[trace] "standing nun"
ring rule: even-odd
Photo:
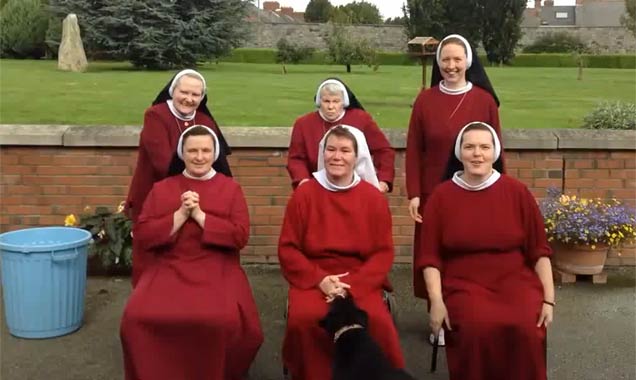
[[[492,125],[498,135],[501,136],[497,97],[483,68],[466,39],[459,35],[453,34],[443,38],[438,47],[432,73],[431,87],[420,92],[415,101],[412,111],[408,130],[405,161],[407,194],[409,201],[409,214],[415,222],[414,244],[413,253],[418,252],[421,243],[420,239],[427,236],[426,231],[420,233],[423,210],[426,202],[436,185],[442,182],[449,155],[459,130],[470,121],[482,121]],[[414,272],[414,292],[417,297],[426,298],[426,288],[421,276]],[[445,343],[441,334],[440,344]]]
[[[329,78],[318,86],[314,99],[316,110],[299,117],[294,124],[288,154],[287,168],[294,188],[310,179],[312,173],[316,171],[318,166],[318,149],[319,143],[327,131],[334,126],[340,124],[353,126],[363,133],[368,145],[379,182],[379,188],[382,193],[391,191],[394,179],[394,167],[395,153],[386,137],[368,112],[366,112],[352,91],[340,80],[336,78]]]
[[[230,154],[230,149],[207,106],[207,89],[205,80],[201,74],[196,71],[188,69],[179,72],[172,79],[160,92],[151,106],[145,111],[144,122],[140,137],[136,168],[131,182],[126,203],[126,212],[134,225],[137,221],[147,195],[155,183],[176,172],[170,169],[177,163],[183,171],[183,163],[175,157],[176,148],[179,137],[184,130],[195,124],[204,125],[212,129],[219,138],[220,149],[219,158],[214,165],[215,170],[231,177],[231,173],[226,156]],[[152,262],[152,257],[145,252],[133,237],[133,266],[132,283],[134,287],[142,272]]]

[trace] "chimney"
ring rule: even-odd
[[[535,0],[534,4],[535,2],[535,5],[534,6],[537,11],[541,8],[541,0]]]
[[[544,7],[554,7],[554,0],[545,0],[544,5]]]
[[[283,15],[293,17],[294,12],[292,7],[281,7],[280,10],[280,14]]]
[[[263,10],[268,11],[275,11],[280,8],[280,4],[276,1],[265,1],[263,4]]]

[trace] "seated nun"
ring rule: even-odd
[[[134,235],[143,248],[155,255],[151,266],[144,270],[126,305],[121,323],[121,338],[124,355],[126,380],[243,380],[263,340],[258,313],[249,282],[240,264],[239,252],[247,244],[249,232],[249,219],[246,201],[240,186],[232,179],[214,170],[212,165],[219,156],[219,140],[209,127],[196,125],[185,130],[179,139],[177,153],[186,165],[182,173],[165,179],[155,184],[147,197],[138,221],[134,227]]]
[[[369,317],[369,333],[379,344],[394,367],[403,368],[404,362],[396,329],[383,299],[383,292],[394,258],[391,215],[386,197],[382,194],[364,135],[360,130],[349,126],[339,125],[330,129],[320,141],[317,172],[313,172],[313,178],[297,188],[287,206],[279,242],[278,255],[284,277],[289,282],[288,301],[288,318],[283,347],[283,361],[292,379],[315,380],[331,379],[333,340],[318,323],[327,313],[330,300],[337,296],[352,297],[358,306],[367,312]]]

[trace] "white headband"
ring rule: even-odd
[[[457,136],[454,149],[454,153],[456,158],[461,161],[461,144],[462,138],[464,133],[467,128],[473,125],[479,125],[487,127],[491,134],[494,142],[494,153],[495,153],[493,162],[497,160],[500,156],[501,152],[501,144],[498,137],[496,132],[493,127],[484,122],[474,121],[469,123],[462,128]]]
[[[200,79],[203,85],[203,96],[206,92],[207,88],[205,80],[203,76],[198,72],[194,70],[190,69],[185,69],[176,74],[170,85],[169,89],[169,93],[170,97],[173,97],[173,93],[176,86],[180,78],[184,76],[185,75],[190,75],[195,76]]]
[[[316,93],[315,100],[316,107],[320,107],[321,101],[321,91],[325,85],[329,84],[333,84],[337,86],[341,90],[343,94],[343,104],[344,108],[348,107],[350,103],[348,94],[346,88],[343,83],[337,80],[333,79],[328,79],[321,83],[318,88]]]
[[[179,139],[177,147],[177,154],[180,159],[183,160],[183,143],[184,135],[189,131],[196,127],[202,127],[206,129],[212,136],[214,141],[214,162],[218,159],[220,152],[220,146],[218,138],[214,131],[210,128],[204,125],[196,124],[183,131]]]
[[[354,169],[355,173],[363,180],[368,182],[379,189],[379,183],[368,146],[363,132],[356,128],[348,125],[340,124],[331,128],[323,137],[320,142],[319,147],[317,166],[318,172],[325,169],[324,162],[324,153],[327,136],[329,136],[331,130],[339,126],[342,126],[352,133],[356,140],[357,144],[357,154],[356,163]]]
[[[439,44],[437,48],[436,57],[437,64],[441,67],[442,63],[441,62],[441,51],[444,41],[445,41],[451,38],[455,38],[461,40],[464,46],[466,53],[466,69],[470,68],[472,64],[472,50],[470,45],[466,39],[462,36],[458,34],[452,34],[445,37]]]

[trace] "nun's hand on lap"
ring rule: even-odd
[[[380,181],[379,184],[380,191],[383,193],[387,193],[389,190],[389,186],[386,182],[382,181]]]
[[[414,198],[410,199],[408,207],[411,218],[415,221],[419,223],[422,223],[422,217],[420,213],[419,212],[420,202],[420,198],[418,197],[412,197]]]
[[[433,333],[437,336],[444,323],[449,331],[452,331],[449,318],[447,309],[443,300],[439,300],[435,301],[431,300],[430,307],[430,316],[429,325]]]
[[[553,320],[553,306],[547,304],[543,304],[542,308],[541,313],[538,320],[537,327],[541,327],[543,325],[547,328],[549,327]]]

